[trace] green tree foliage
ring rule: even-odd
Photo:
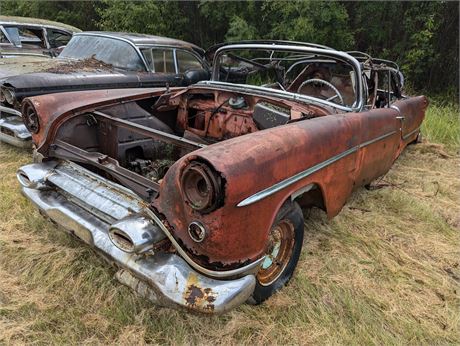
[[[95,10],[96,8],[97,2],[87,1],[38,1],[16,0],[0,0],[0,15],[9,15],[40,18],[57,21],[77,27],[86,30],[93,30],[97,29],[96,24],[99,18]]]
[[[264,3],[263,10],[266,23],[270,23],[271,29],[266,35],[267,38],[301,41],[320,43],[326,45],[339,49],[350,49],[353,45],[353,35],[348,24],[348,14],[344,6],[337,2],[301,1],[277,2],[276,1]]]
[[[232,17],[229,23],[229,27],[227,32],[225,36],[225,40],[229,42],[233,41],[246,40],[253,40],[257,38],[256,28],[248,23],[246,20],[236,15]]]
[[[360,50],[379,57],[394,60],[399,63],[411,88],[432,93],[449,92],[458,96],[459,74],[459,3],[452,1],[401,2],[299,1],[212,1],[208,0],[192,1],[138,1],[116,0],[86,1],[42,1],[0,0],[0,14],[36,17],[59,21],[76,26],[84,30],[96,30],[125,31],[169,36],[192,42],[205,48],[216,43],[246,39],[281,39],[314,42],[345,50]]]
[[[185,17],[180,8],[180,3],[176,2],[131,1],[123,0],[103,0],[98,5],[96,10],[100,18],[98,24],[99,30],[110,31],[120,31],[127,32],[144,33],[174,37],[181,38],[188,23],[187,17]]]

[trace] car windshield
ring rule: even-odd
[[[114,67],[132,71],[145,71],[145,66],[135,48],[127,42],[113,38],[100,36],[80,35],[75,35],[63,50],[59,56],[61,58],[68,58],[82,60],[92,58],[99,60]]]
[[[222,51],[216,58],[215,74],[213,79],[217,81],[258,86],[308,96],[327,101],[340,105],[351,107],[357,99],[355,88],[356,77],[353,66],[339,57],[323,56],[301,51],[268,50],[247,48],[235,50]]]

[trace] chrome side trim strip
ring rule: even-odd
[[[402,139],[405,140],[410,137],[417,132],[420,131],[420,127],[417,127],[417,128],[403,136]]]
[[[249,205],[261,200],[279,191],[316,172],[341,159],[357,151],[361,148],[367,146],[376,142],[384,139],[392,135],[396,134],[396,131],[392,131],[385,134],[360,144],[347,150],[324,161],[301,172],[294,175],[252,195],[238,203],[236,207],[241,207]]]
[[[354,153],[358,150],[358,146],[355,146],[337,155],[330,158],[329,159],[309,168],[288,178],[275,184],[274,185],[259,192],[249,197],[238,203],[237,207],[241,207],[246,206],[252,204],[269,196],[275,193],[320,170],[350,154]]]
[[[384,139],[396,133],[396,131],[392,131],[388,133],[373,139],[360,144],[359,147],[360,148],[367,146],[376,142]]]

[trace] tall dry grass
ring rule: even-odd
[[[145,344],[371,344],[456,344],[460,340],[459,319],[460,248],[459,161],[454,151],[437,144],[423,143],[408,148],[389,173],[374,184],[371,190],[359,189],[336,218],[330,221],[319,210],[312,210],[306,217],[306,236],[303,253],[294,278],[289,285],[261,306],[243,306],[223,316],[205,317],[156,307],[117,282],[113,277],[115,271],[82,243],[58,230],[41,216],[20,193],[15,174],[16,168],[30,160],[30,154],[0,143],[0,344]],[[430,108],[424,130],[426,137],[441,139],[451,146],[451,135],[441,135],[431,127],[440,110]]]

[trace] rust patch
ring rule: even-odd
[[[214,311],[214,305],[213,303],[216,299],[215,293],[213,292],[211,288],[203,288],[199,286],[198,281],[196,275],[191,274],[188,279],[187,289],[184,294],[184,299],[186,306],[190,308],[195,310],[199,310],[205,312],[210,312]]]
[[[192,284],[187,289],[186,297],[185,298],[188,305],[195,306],[198,300],[202,299],[204,297],[204,293],[201,288],[197,286]]]

